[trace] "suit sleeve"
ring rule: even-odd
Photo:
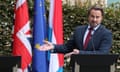
[[[55,53],[65,53],[63,54],[73,51],[73,47],[74,49],[75,47],[74,34],[70,37],[70,40],[66,41],[68,42],[62,45],[55,45],[54,52]]]

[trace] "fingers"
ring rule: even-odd
[[[74,54],[79,54],[81,52],[77,49],[73,49]]]
[[[47,51],[47,47],[44,45],[43,45],[39,47],[39,50],[43,51]]]
[[[44,40],[43,42],[46,44],[51,45],[52,43],[48,41]]]
[[[65,53],[64,57],[69,57],[73,54],[75,53],[73,52],[71,52],[66,54]]]
[[[77,49],[73,49],[73,51],[64,55],[64,57],[69,57],[74,54],[79,54],[81,52]]]
[[[50,50],[54,48],[54,46],[51,42],[44,40],[43,42],[45,43],[38,48],[40,51],[46,51]]]

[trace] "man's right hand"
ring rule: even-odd
[[[38,49],[41,51],[46,51],[54,49],[54,46],[51,42],[47,41],[44,40],[44,43],[46,44],[41,45]]]
[[[81,52],[77,49],[73,49],[73,51],[65,54],[64,57],[69,57],[74,54],[79,54]]]

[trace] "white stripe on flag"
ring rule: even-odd
[[[17,36],[25,46],[32,57],[32,53],[31,48],[32,50],[29,40],[27,39],[27,35],[26,37],[25,32],[30,30],[29,27],[29,22],[26,22],[28,23],[24,25],[21,29],[20,31],[19,29],[19,33],[18,31]]]
[[[49,12],[50,10],[49,19],[49,26],[52,30],[53,26],[53,18],[54,6],[54,0],[50,0],[50,8]]]
[[[16,7],[17,10],[25,1],[26,0],[17,0]]]
[[[56,54],[52,54],[51,53],[50,64],[49,72],[57,72],[59,68],[58,64],[59,66],[59,64],[58,60],[59,62],[58,57],[58,55]]]
[[[21,70],[23,69],[20,68],[16,68],[18,69],[13,71],[13,72],[28,72],[28,71],[27,67],[25,70],[24,68],[24,71]]]

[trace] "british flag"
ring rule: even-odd
[[[31,63],[32,57],[31,45],[29,39],[31,35],[30,30],[30,25],[28,12],[27,1],[25,0],[16,0],[15,10],[14,14],[15,12],[15,20],[14,24],[13,39],[13,55],[16,56],[21,56],[21,70],[20,68],[18,72],[28,72],[28,67]]]

